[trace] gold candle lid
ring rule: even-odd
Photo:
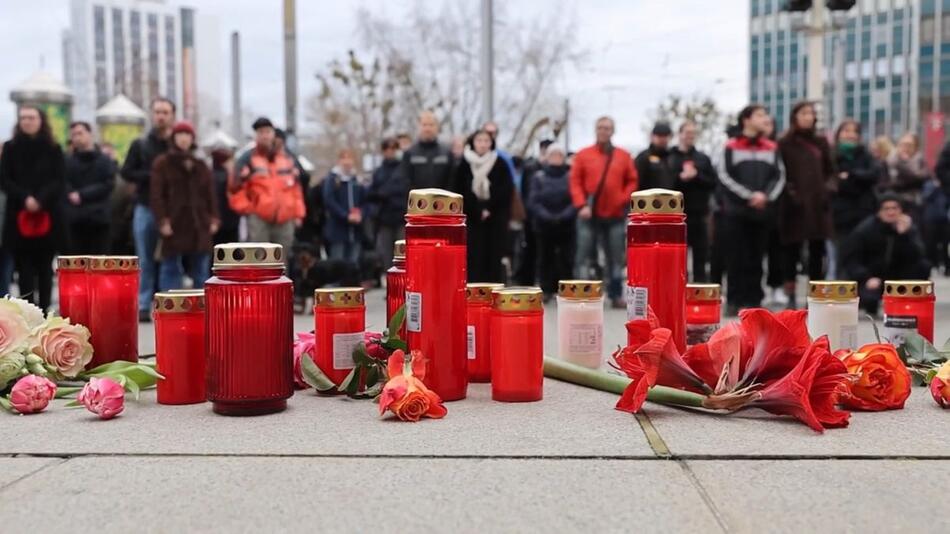
[[[407,214],[412,215],[461,215],[463,212],[463,196],[442,189],[432,188],[427,189],[415,189],[410,191],[407,210]]]
[[[682,214],[684,210],[683,197],[682,192],[658,188],[653,188],[632,193],[630,199],[630,209],[634,213],[677,214]]]
[[[153,313],[201,313],[205,311],[205,299],[203,290],[173,290],[171,291],[156,293],[153,299]]]
[[[809,282],[809,291],[808,296],[815,299],[841,301],[845,301],[858,298],[858,289],[857,282],[853,281],[836,281],[813,281]]]
[[[925,280],[888,280],[884,282],[884,295],[889,297],[910,298],[930,296],[934,294],[933,282]]]
[[[394,243],[394,257],[400,258],[404,258],[406,254],[406,240],[396,240]]]
[[[92,256],[66,255],[57,257],[57,270],[85,270],[89,265]]]
[[[466,287],[466,296],[468,302],[477,302],[492,303],[492,293],[494,290],[504,288],[504,284],[498,283],[469,283]]]
[[[508,287],[493,290],[492,295],[492,304],[494,309],[501,311],[528,311],[543,310],[542,290],[537,287]]]
[[[334,288],[322,288],[314,290],[314,295],[315,305],[319,307],[331,307],[336,308],[357,307],[365,305],[364,290],[362,287],[338,287]]]
[[[282,246],[274,243],[229,243],[216,245],[214,249],[214,260],[213,267],[217,269],[251,268],[255,267],[262,268],[280,268],[284,267]]]
[[[89,269],[93,271],[137,271],[139,268],[139,258],[136,256],[93,256],[89,258]]]
[[[686,284],[686,299],[696,301],[721,301],[721,286],[718,284]]]
[[[558,294],[561,298],[584,300],[595,300],[603,297],[603,282],[599,280],[560,280],[558,287]]]

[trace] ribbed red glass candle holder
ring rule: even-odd
[[[397,240],[394,246],[394,250],[393,265],[388,270],[386,274],[387,302],[387,326],[398,309],[404,305],[406,286],[406,260],[405,255],[406,245],[405,240]],[[406,340],[406,327],[404,321],[399,333],[400,338]]]

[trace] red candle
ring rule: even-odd
[[[352,287],[350,288],[330,288],[316,289],[314,297],[315,304],[314,308],[316,341],[315,348],[315,363],[338,387],[355,366],[352,353],[364,339],[366,311],[363,288]]]
[[[138,258],[134,256],[95,256],[90,258],[88,279],[89,293],[89,310],[88,325],[91,335],[90,340],[94,349],[94,356],[86,369],[119,360],[136,362],[138,358],[138,309],[139,265]]]
[[[632,193],[631,198],[631,210],[627,230],[628,283],[627,294],[628,319],[647,319],[647,304],[653,310],[661,327],[672,330],[672,338],[680,351],[684,351],[686,343],[686,309],[685,299],[687,275],[686,264],[687,251],[686,242],[686,227],[682,193],[663,189],[651,189]]]
[[[467,342],[468,374],[470,382],[491,382],[491,377],[491,333],[490,322],[493,290],[503,288],[504,284],[492,283],[469,283],[467,287]]]
[[[687,346],[694,345],[707,342],[712,335],[719,329],[721,320],[721,289],[719,284],[688,284],[686,292],[686,314]]]
[[[57,261],[57,281],[59,297],[59,312],[61,317],[70,319],[71,323],[88,326],[89,318],[89,295],[88,276],[89,256],[58,256]]]
[[[884,338],[895,346],[903,343],[906,333],[916,332],[932,343],[934,338],[934,319],[935,297],[933,282],[924,280],[904,280],[900,281],[885,281],[883,299],[884,325]]]
[[[156,293],[153,303],[153,318],[155,330],[156,360],[157,371],[165,378],[157,382],[157,401],[162,404],[190,404],[206,402],[206,367],[205,308],[204,291],[198,290]]]
[[[461,195],[438,189],[419,189],[410,192],[406,219],[407,331],[409,348],[421,350],[429,363],[424,383],[446,401],[465,399],[468,381],[466,339],[466,232]]]
[[[387,272],[386,276],[387,298],[387,325],[394,315],[404,303],[406,287],[406,272],[405,268],[406,262],[405,254],[406,248],[406,244],[405,240],[396,240],[394,247],[393,265]],[[406,340],[406,327],[404,321],[399,333],[400,338]]]
[[[293,395],[293,284],[284,274],[283,250],[280,245],[268,243],[232,243],[215,246],[213,276],[205,284],[207,327],[207,397],[213,404],[213,411],[223,415],[255,415],[279,412],[286,408],[288,398]]]
[[[492,398],[497,401],[514,402],[540,401],[543,397],[543,302],[541,289],[536,287],[514,287],[494,290],[491,317],[491,358]]]

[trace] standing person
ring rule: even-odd
[[[710,158],[695,147],[697,128],[694,122],[687,120],[678,129],[679,144],[670,151],[669,168],[676,179],[674,188],[683,193],[687,228],[687,244],[692,254],[692,278],[694,282],[703,283],[708,282],[707,269],[707,262],[709,247],[709,228],[708,224],[710,197],[718,182],[718,177]]]
[[[784,291],[789,300],[788,307],[792,309],[796,308],[796,280],[802,248],[806,243],[808,248],[807,273],[810,280],[820,280],[824,278],[825,241],[832,236],[831,198],[837,184],[830,148],[825,138],[816,132],[817,117],[813,102],[800,102],[793,105],[789,120],[790,128],[778,142],[779,150],[785,170],[785,191],[779,202],[779,231],[785,252],[784,277]]]
[[[299,183],[299,172],[295,162],[276,142],[275,128],[270,120],[262,117],[256,120],[252,126],[255,132],[255,146],[245,164],[240,164],[229,188],[229,205],[236,213],[247,216],[248,239],[253,242],[268,242],[282,245],[287,259],[293,246],[295,229],[301,226],[306,215],[302,189]]]
[[[345,149],[338,154],[338,163],[323,181],[323,199],[328,218],[324,227],[324,237],[329,248],[330,258],[344,260],[354,266],[358,266],[362,247],[362,227],[367,198],[366,190],[359,182],[355,170],[355,160],[352,151]]]
[[[213,244],[231,243],[240,241],[239,236],[240,215],[230,208],[227,195],[228,185],[231,175],[234,171],[234,153],[229,147],[217,146],[211,149],[212,168],[215,190],[215,198],[220,220],[220,225],[213,237]]]
[[[762,285],[762,267],[773,206],[785,187],[781,160],[776,143],[764,137],[770,121],[765,108],[757,104],[749,104],[739,114],[740,134],[727,142],[724,156],[725,172],[719,174],[723,213],[722,238],[727,247],[726,254],[728,288],[727,307],[729,315],[736,315],[740,309],[760,307],[764,296]]]
[[[828,273],[831,279],[850,279],[850,274],[844,271],[840,256],[840,249],[843,241],[854,229],[860,223],[875,213],[877,202],[875,196],[875,188],[881,175],[880,167],[872,155],[861,143],[861,124],[852,119],[845,119],[837,128],[835,136],[835,159],[838,176],[838,189],[832,200],[832,209],[834,225],[834,244],[830,249],[833,257],[829,259],[829,267],[835,269],[834,274]]]
[[[3,243],[11,250],[19,277],[20,295],[36,304],[45,312],[50,307],[53,275],[52,260],[62,240],[61,209],[65,183],[63,152],[54,139],[45,113],[37,107],[25,105],[18,109],[18,121],[11,140],[5,143],[0,161],[0,186],[7,195],[6,204]]]
[[[453,190],[453,158],[449,149],[438,141],[439,123],[434,113],[430,111],[424,111],[419,115],[418,124],[418,137],[416,142],[404,151],[400,171],[406,182],[409,190],[425,188],[438,188],[448,190]]]
[[[785,307],[789,303],[784,291],[784,249],[779,232],[777,217],[773,215],[769,219],[769,230],[766,249],[767,259],[766,284],[768,288],[767,302]],[[762,136],[772,141],[777,141],[774,118],[768,116],[766,131]]]
[[[401,132],[396,135],[396,139],[398,143],[399,147],[399,151],[400,155],[406,151],[412,146],[413,142],[412,137],[409,133],[405,132]]]
[[[494,140],[488,131],[483,129],[475,132],[468,138],[457,178],[458,187],[462,195],[467,227],[468,282],[491,282],[506,283],[502,259],[505,255],[514,186],[508,167],[496,152]]]
[[[525,219],[523,239],[514,241],[517,245],[515,249],[517,262],[514,277],[517,283],[524,286],[535,286],[538,281],[538,259],[539,255],[537,239],[537,234],[532,227],[533,216],[531,199],[533,183],[533,176],[546,165],[546,155],[548,147],[553,143],[550,139],[545,139],[539,142],[538,157],[529,158],[523,162],[523,166],[521,186],[519,193],[524,207]]]
[[[639,189],[643,190],[655,188],[674,189],[676,182],[676,176],[672,171],[669,164],[670,144],[672,133],[671,127],[666,122],[657,122],[652,129],[650,143],[648,148],[639,153],[635,160],[635,165],[639,179]]]
[[[139,304],[139,321],[150,322],[152,302],[158,275],[158,267],[154,258],[159,237],[155,220],[150,208],[150,180],[153,162],[160,155],[168,150],[171,133],[175,118],[176,106],[170,99],[159,97],[152,101],[150,106],[152,127],[145,137],[132,141],[121,171],[122,178],[134,186],[136,199],[133,214],[133,235],[135,243],[135,252],[139,259],[140,269]]]
[[[608,283],[608,297],[613,308],[622,309],[627,307],[622,297],[622,278],[626,255],[626,235],[625,214],[632,192],[637,189],[638,176],[629,153],[622,149],[613,146],[611,140],[615,130],[613,118],[603,116],[596,121],[595,131],[596,143],[581,150],[575,155],[570,174],[570,186],[573,205],[578,211],[574,271],[577,278],[582,279],[588,277],[588,261],[596,252],[597,243],[603,248],[607,263],[605,272]]]
[[[875,138],[870,144],[869,150],[872,156],[877,163],[882,173],[886,173],[886,162],[895,149],[894,145],[890,138],[882,135]]]
[[[210,276],[210,255],[213,244],[212,236],[218,231],[219,224],[214,178],[206,163],[195,155],[195,132],[190,122],[180,121],[173,128],[171,149],[156,159],[153,167],[150,198],[152,210],[161,235],[160,248],[161,265],[159,286],[162,291],[182,288],[183,262],[187,263],[195,288],[203,288],[204,283]]]
[[[543,165],[531,178],[531,195],[529,199],[528,211],[531,215],[532,227],[537,245],[540,269],[541,287],[547,300],[557,292],[559,280],[572,278],[576,217],[577,209],[572,205],[568,175],[569,169],[565,162],[565,150],[560,145],[548,145]]]
[[[919,148],[919,142],[917,136],[912,133],[906,133],[899,140],[896,148],[888,157],[886,163],[888,169],[880,186],[881,193],[895,193],[904,204],[904,210],[919,224],[921,215],[922,197],[923,186],[932,176],[927,167]]]
[[[5,241],[3,241],[4,223],[6,216],[7,195],[0,186],[0,294],[6,295],[10,293],[10,287],[12,283],[14,268],[14,264],[12,255]],[[4,144],[0,144],[0,161],[2,161],[3,148]]]
[[[376,223],[376,250],[384,269],[388,269],[392,262],[395,241],[405,238],[405,216],[408,199],[408,189],[399,171],[400,161],[397,157],[399,146],[396,138],[386,138],[381,142],[382,162],[374,172],[368,194],[368,202],[371,207],[372,215]]]
[[[76,255],[100,255],[107,254],[110,248],[111,196],[115,185],[116,163],[95,145],[90,124],[81,121],[70,124],[70,134],[73,150],[65,161],[66,217],[68,223],[69,253]]]
[[[925,183],[922,190],[922,207],[921,226],[926,254],[931,264],[937,271],[947,273],[950,266],[950,258],[948,254],[948,227],[948,199],[938,180],[934,177]]]

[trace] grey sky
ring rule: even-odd
[[[594,118],[609,113],[617,118],[619,144],[639,146],[645,142],[642,126],[647,112],[666,94],[700,92],[714,95],[724,110],[738,110],[747,98],[748,1],[742,0],[564,0],[576,15],[579,45],[590,52],[586,65],[558,82],[572,103],[571,148],[592,142]],[[283,80],[280,0],[231,1],[213,0],[175,1],[218,17],[221,59],[226,60],[229,34],[236,29],[242,36],[242,69],[244,106],[283,122]],[[39,68],[42,56],[46,70],[62,78],[60,35],[69,22],[68,0],[0,0],[0,48],[4,56],[0,77],[0,94],[8,103],[0,106],[0,138],[5,137],[14,120],[14,108],[7,98],[12,87]],[[299,72],[301,102],[315,90],[314,72],[335,57],[342,57],[347,49],[358,45],[353,31],[355,12],[362,5],[396,16],[413,5],[412,0],[298,0]],[[549,0],[511,0],[512,16],[528,17],[543,13],[554,4]],[[229,67],[225,60],[220,71],[223,111],[229,110]]]

